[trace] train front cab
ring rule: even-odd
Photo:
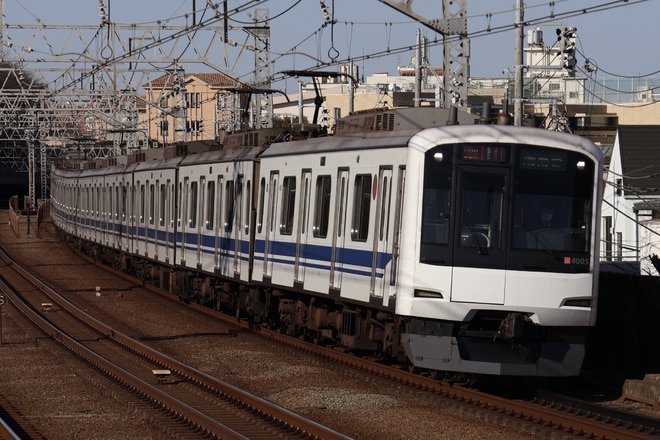
[[[511,136],[492,132],[498,128],[486,128],[488,136],[481,137],[465,128],[446,145],[425,145],[417,158],[424,167],[416,185],[410,185],[406,194],[397,313],[406,316],[402,341],[409,360],[416,366],[431,369],[502,375],[559,376],[579,374],[583,358],[586,326],[593,325],[595,317],[598,221],[601,155],[593,145],[576,137],[566,137],[536,129],[522,129]],[[448,137],[444,132],[436,138]]]

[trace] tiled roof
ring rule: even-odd
[[[660,125],[618,125],[618,139],[623,178],[623,183],[626,189],[625,193],[630,196],[637,195],[642,197],[650,195],[656,196],[660,194]]]
[[[195,78],[207,84],[212,87],[224,87],[229,88],[236,87],[236,81],[224,74],[220,73],[185,73],[185,81],[188,82]],[[146,87],[161,88],[171,86],[174,79],[174,75],[164,75],[148,83],[150,86]]]

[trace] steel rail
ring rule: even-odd
[[[0,258],[8,263],[12,269],[28,280],[50,299],[62,308],[101,334],[132,351],[139,354],[146,359],[167,369],[204,389],[222,397],[241,402],[253,412],[273,421],[273,424],[289,427],[299,435],[309,438],[347,440],[349,437],[250,393],[244,391],[230,384],[189,366],[146,345],[116,330],[80,309],[70,301],[58,294],[55,290],[25,267],[12,261],[3,246],[0,245]],[[62,343],[62,337],[77,347],[87,348],[78,343],[74,339],[62,334],[58,331],[45,331]],[[166,395],[156,388],[140,379],[135,379],[158,391],[160,395]],[[170,402],[177,401],[181,406],[185,404],[169,396]],[[93,354],[92,358],[96,360],[101,359],[99,355]],[[131,374],[121,370],[122,376]],[[195,422],[194,413],[189,420]]]
[[[472,389],[411,373],[404,370],[373,362],[336,350],[316,345],[260,327],[256,327],[245,321],[238,321],[235,317],[222,314],[198,304],[191,303],[186,306],[213,318],[221,320],[226,324],[261,335],[266,338],[308,353],[400,383],[446,397],[454,401],[481,408],[529,424],[535,425],[546,429],[589,438],[629,440],[648,440],[657,439],[657,435],[641,432],[637,427],[610,423],[607,419],[595,420],[521,401],[515,401],[482,392]],[[143,281],[109,267],[77,250],[76,252],[88,261],[109,272],[121,277],[174,302],[180,302],[173,295]]]

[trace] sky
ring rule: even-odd
[[[430,64],[442,67],[442,37],[378,0],[229,0],[229,10],[243,9],[231,15],[228,38],[240,44],[231,50],[236,58],[247,35],[244,28],[253,24],[256,9],[268,10],[271,21],[270,34],[272,73],[288,70],[318,69],[336,71],[334,63],[352,60],[359,66],[362,75],[381,73],[396,74],[397,66],[408,66],[414,53],[413,47],[418,28],[433,44],[430,55]],[[586,57],[592,66],[598,66],[598,78],[649,76],[660,77],[660,27],[656,24],[660,16],[660,0],[561,0],[538,2],[532,0],[525,3],[525,20],[530,22],[526,29],[541,28],[546,46],[556,44],[555,28],[569,26],[577,28],[578,66],[582,66]],[[0,0],[5,6],[7,24],[40,23],[56,25],[100,24],[97,8],[99,1],[110,11],[110,21],[117,23],[155,24],[159,19],[160,23],[183,24],[195,4],[199,11],[208,3],[203,0],[19,0]],[[467,17],[470,40],[470,76],[475,77],[505,77],[513,68],[515,57],[515,0],[467,0]],[[432,19],[442,18],[442,2],[438,0],[418,0],[411,2],[413,13]],[[247,81],[253,76],[253,55],[242,54],[241,63],[228,73]],[[56,48],[62,43],[55,34],[49,44]],[[324,17],[321,7],[322,2],[326,6],[332,25]],[[15,41],[13,43],[39,45],[38,38],[32,38],[26,43]],[[208,18],[212,14],[200,12],[197,17]]]

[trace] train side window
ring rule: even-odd
[[[300,233],[304,235],[306,233],[308,217],[309,198],[309,194],[310,178],[306,176],[307,172],[303,172],[303,177],[302,175],[301,181],[303,188],[302,196],[300,202],[300,217],[299,221],[301,222],[300,228]]]
[[[235,204],[234,212],[235,218],[234,220],[236,224],[238,232],[240,232],[243,211],[242,210],[243,198],[243,194],[244,176],[240,175],[236,180],[235,189],[234,206]]]
[[[257,232],[261,234],[263,227],[264,208],[265,190],[265,178],[262,177],[260,182],[259,197],[259,202],[257,226]]]
[[[205,226],[207,230],[212,230],[214,226],[215,208],[215,181],[209,181],[207,185],[207,200],[206,217]]]
[[[293,223],[295,207],[296,181],[295,177],[290,176],[288,177],[284,177],[283,181],[281,214],[280,229],[280,234],[285,235],[291,235],[293,230]]]
[[[121,185],[117,185],[115,188],[116,209],[115,212],[115,219],[118,220],[120,212],[121,210],[123,215],[123,209],[121,196],[120,189]]]
[[[193,180],[190,184],[190,208],[189,227],[195,228],[197,224],[198,197],[198,182]]]
[[[323,175],[317,177],[316,183],[314,215],[313,236],[319,238],[326,238],[328,229],[331,188],[331,175]]]
[[[390,197],[391,186],[391,182],[386,175],[382,177],[381,200],[380,225],[379,228],[379,240],[388,239],[389,221]]]
[[[235,204],[234,183],[235,181],[231,180],[226,182],[225,197],[225,220],[224,224],[225,232],[229,232],[229,233],[233,231],[233,225]]]
[[[362,174],[355,177],[353,209],[351,232],[351,237],[353,241],[366,241],[368,236],[369,228],[370,207],[372,187],[372,178],[371,174]]]
[[[246,184],[246,198],[245,205],[244,228],[244,234],[249,234],[249,229],[251,213],[251,182],[248,180]]]
[[[146,205],[146,199],[145,201],[146,196],[145,185],[143,184],[141,185],[140,186],[140,191],[139,195],[140,199],[140,204],[139,221],[140,223],[144,223],[145,216],[146,212],[145,213]]]
[[[224,176],[217,176],[216,187],[217,188],[216,195],[217,199],[215,204],[216,208],[215,218],[216,230],[216,236],[221,232],[220,229],[222,226],[224,221],[222,209],[223,207],[223,198]]]
[[[187,223],[187,193],[189,186],[189,177],[184,177],[184,182],[179,184],[179,216],[177,221],[179,227],[185,226]]]
[[[165,204],[167,191],[166,193],[166,187],[164,183],[161,183],[159,191],[160,193],[160,202],[158,206],[158,224],[161,226],[165,226]]]
[[[149,222],[152,226],[154,224],[155,212],[155,188],[153,183],[149,187]]]
[[[97,216],[98,218],[98,208],[100,197],[99,191],[98,190],[98,186],[97,188],[96,184],[92,190],[93,195],[92,200],[92,217],[96,218]]]
[[[127,199],[128,185],[124,185],[122,186],[121,197],[121,206],[122,220],[125,220],[127,215]]]

